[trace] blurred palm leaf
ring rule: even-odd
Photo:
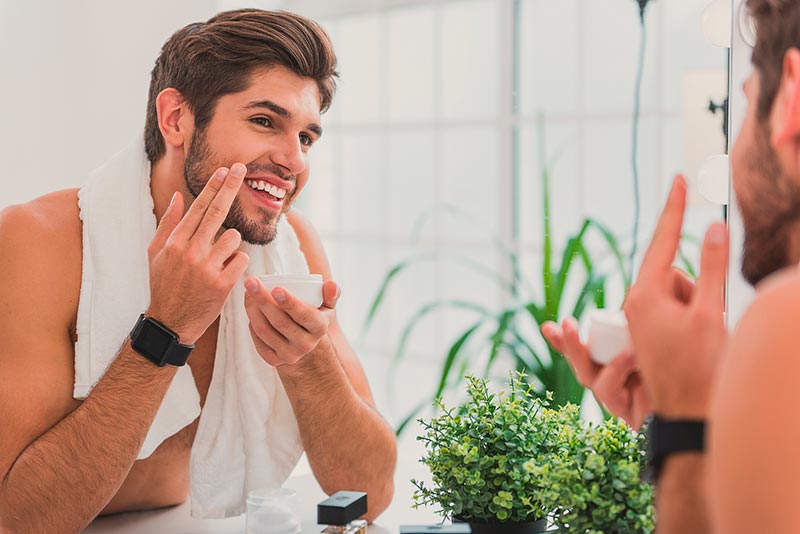
[[[495,310],[478,301],[462,299],[439,299],[421,305],[404,324],[390,370],[394,369],[407,353],[409,341],[417,327],[437,311],[450,309],[465,310],[475,315],[472,321],[449,345],[440,368],[436,387],[429,399],[439,398],[450,386],[459,382],[466,371],[483,361],[483,377],[488,376],[494,368],[503,365],[502,372],[506,373],[509,365],[525,373],[540,395],[548,390],[554,393],[553,402],[559,405],[569,402],[580,404],[585,390],[575,379],[567,361],[542,339],[539,328],[545,321],[558,321],[565,312],[578,319],[591,307],[605,307],[607,282],[613,277],[620,277],[625,292],[631,283],[631,273],[626,270],[624,255],[618,239],[604,224],[592,218],[584,219],[575,233],[567,237],[558,262],[551,220],[550,177],[545,155],[543,120],[539,120],[539,159],[541,163],[543,216],[541,296],[533,298],[534,291],[528,284],[533,278],[519,273],[519,257],[515,248],[507,245],[496,235],[492,236],[495,248],[505,256],[512,269],[511,280],[486,265],[466,258],[432,252],[404,259],[396,264],[387,272],[371,304],[365,323],[365,333],[385,302],[389,287],[396,284],[402,273],[424,262],[441,261],[452,262],[494,282],[509,298],[511,305]],[[431,404],[429,400],[419,404],[401,422],[397,429],[399,435],[421,410]],[[454,207],[439,208],[439,213],[470,222],[470,217]],[[415,235],[420,235],[425,222],[435,213],[435,209],[423,215],[415,227]],[[688,272],[693,274],[689,260],[682,256]]]

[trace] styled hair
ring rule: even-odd
[[[180,92],[194,115],[196,129],[202,130],[210,122],[219,97],[245,90],[254,71],[258,69],[281,66],[304,78],[315,80],[319,89],[322,113],[330,107],[338,74],[336,70],[337,60],[329,37],[323,28],[314,21],[289,12],[243,9],[219,13],[204,23],[189,24],[172,35],[164,45],[152,71],[144,135],[146,152],[151,163],[155,163],[163,157],[166,147],[158,125],[156,98],[165,88],[174,88]]]
[[[760,120],[766,120],[772,109],[774,100],[777,94],[782,76],[784,58],[788,50],[795,48],[800,49],[800,2],[796,0],[747,0],[747,7],[755,22],[756,30],[756,42],[752,56],[753,65],[759,73],[760,81],[760,94],[758,104],[758,115]]]

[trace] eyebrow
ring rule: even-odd
[[[243,108],[247,110],[252,109],[267,109],[279,116],[285,118],[291,118],[292,114],[289,110],[269,100],[252,101]],[[305,127],[319,138],[321,136],[323,131],[320,125],[314,123],[310,123]]]

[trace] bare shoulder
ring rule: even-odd
[[[82,225],[79,215],[77,189],[71,189],[54,192],[38,198],[24,204],[12,205],[0,211],[0,246],[4,247],[5,252],[23,251],[40,255],[62,253],[77,246],[77,256],[81,256]]]
[[[732,339],[731,354],[738,357],[734,362],[739,365],[741,359],[748,359],[751,350],[767,345],[780,351],[770,361],[777,362],[784,355],[794,354],[798,347],[796,343],[796,330],[800,316],[800,270],[792,268],[773,275],[758,286],[755,298],[743,316],[733,333]],[[780,367],[795,364],[800,368],[800,358],[792,358],[792,362],[782,362]],[[766,358],[752,354],[759,365],[764,365]],[[793,341],[787,345],[786,341]]]
[[[721,382],[746,378],[753,386],[747,388],[747,393],[757,394],[757,386],[769,387],[770,382],[777,379],[793,379],[800,387],[800,359],[797,355],[800,348],[797,337],[797,331],[800,320],[800,271],[792,269],[774,275],[759,286],[755,298],[732,333],[726,357],[722,365]]]
[[[52,307],[63,313],[69,310],[77,311],[77,299],[79,294],[82,257],[82,225],[79,215],[77,189],[71,189],[54,192],[23,204],[8,207],[0,212],[0,266],[5,276],[2,282],[5,294],[17,302],[5,302],[5,311],[20,308],[20,292],[24,294],[48,296],[48,307]]]
[[[321,274],[326,280],[331,278],[331,268],[320,237],[318,233],[308,218],[297,210],[295,209],[286,214],[287,220],[293,228],[298,238],[301,249],[305,256],[311,272]]]
[[[797,409],[797,393],[800,389],[800,345],[797,334],[800,317],[800,272],[792,269],[773,276],[759,287],[756,297],[730,338],[727,353],[721,365],[712,408],[709,441],[709,474],[711,507],[721,532],[792,532],[800,530],[800,512],[794,502],[800,491],[800,457],[796,453],[796,444],[800,439],[800,413]],[[745,510],[744,515],[732,514],[731,510]],[[782,491],[765,492],[763,488],[778,488]]]

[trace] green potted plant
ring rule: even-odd
[[[652,531],[652,489],[638,479],[641,466],[641,439],[620,423],[610,421],[598,426],[588,425],[580,420],[578,407],[572,404],[551,408],[552,395],[538,396],[521,372],[512,375],[508,392],[491,393],[486,379],[468,377],[467,399],[456,408],[447,408],[439,399],[440,414],[428,421],[420,420],[425,432],[418,438],[426,447],[426,454],[421,460],[431,471],[431,483],[413,480],[415,507],[434,505],[445,518],[470,523],[474,533],[537,533],[546,531],[549,523],[561,532],[588,533],[643,533]]]

